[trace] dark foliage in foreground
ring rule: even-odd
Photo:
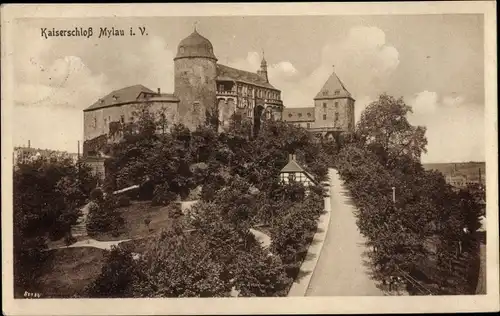
[[[71,159],[64,159],[39,157],[28,161],[20,161],[14,171],[13,180],[14,232],[14,281],[16,294],[22,293],[27,290],[35,293],[41,264],[45,261],[47,255],[43,252],[48,240],[56,240],[64,237],[68,240],[71,225],[75,223],[80,213],[80,209],[85,203],[95,185],[97,180],[92,176],[89,168],[83,164],[79,163],[75,164]]]

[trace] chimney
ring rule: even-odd
[[[30,140],[28,140],[28,148],[32,148],[30,146]]]
[[[295,160],[294,159],[294,155],[293,154],[289,154],[289,161]]]
[[[157,89],[158,94],[161,94],[161,90],[162,89],[158,88]]]

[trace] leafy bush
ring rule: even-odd
[[[88,232],[90,236],[100,233],[105,233],[110,232],[116,234],[119,230],[123,228],[124,220],[120,213],[117,209],[118,203],[116,199],[112,196],[107,196],[100,204],[92,203],[89,207],[89,212],[87,221],[86,226]]]
[[[169,190],[169,186],[165,183],[166,184],[157,185],[154,190],[153,194],[152,205],[167,205],[177,199],[177,195]]]
[[[104,195],[103,196],[103,192],[101,188],[95,188],[91,191],[90,195],[90,199],[94,201],[98,202],[102,200]]]
[[[118,247],[113,247],[107,255],[106,262],[100,274],[91,284],[86,287],[84,296],[98,298],[120,298],[133,297],[133,288],[134,282],[139,272],[131,253]]]

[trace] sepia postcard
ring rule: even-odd
[[[2,306],[4,315],[135,315],[403,313],[499,311],[499,288],[496,3],[490,1],[436,2],[318,3],[235,3],[39,5],[5,5],[1,7],[2,231]]]

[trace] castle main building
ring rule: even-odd
[[[84,110],[84,156],[97,156],[101,146],[110,141],[118,140],[125,124],[133,122],[135,111],[146,108],[162,118],[167,127],[180,122],[192,130],[206,121],[208,114],[215,114],[218,118],[219,127],[223,129],[228,126],[233,114],[239,114],[244,118],[250,119],[256,127],[265,119],[284,120],[304,127],[315,133],[324,135],[346,131],[351,131],[354,126],[354,100],[334,72],[314,99],[314,108],[284,108],[281,98],[281,91],[275,88],[269,81],[266,60],[263,58],[259,69],[254,73],[226,66],[218,63],[211,42],[195,31],[180,42],[174,60],[174,93],[163,93],[159,90],[154,91],[142,85],[136,85],[113,91]]]
[[[281,100],[281,91],[277,89],[269,82],[267,70],[267,61],[262,59],[260,70],[254,73],[233,68],[218,63],[210,41],[198,33],[195,28],[193,33],[179,43],[176,56],[174,60],[174,82],[175,90],[173,94],[161,93],[160,89],[154,91],[141,85],[131,86],[112,92],[84,110],[84,141],[88,143],[104,136],[111,138],[118,134],[121,126],[134,120],[134,112],[146,107],[164,118],[168,124],[182,123],[192,130],[205,122],[207,113],[218,113],[219,124],[222,128],[228,125],[233,114],[237,113],[252,120],[254,124],[265,118],[281,119],[284,104]],[[84,154],[89,152],[84,147]]]

